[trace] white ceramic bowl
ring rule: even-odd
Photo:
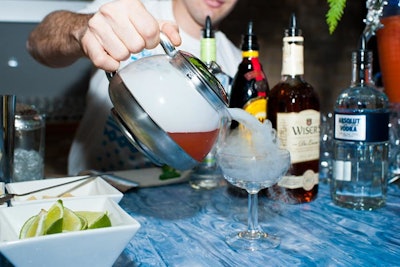
[[[124,195],[108,183],[104,179],[97,177],[70,192],[72,196],[66,197],[57,197],[62,199],[77,198],[101,198],[105,197],[113,199],[113,200],[118,203]],[[25,204],[30,204],[46,202],[54,202],[54,200],[57,196],[87,180],[84,180],[43,191],[20,197],[14,197],[10,202],[11,206],[15,206]],[[75,177],[57,178],[11,183],[5,185],[8,193],[23,193],[38,189],[79,179],[84,176]],[[33,196],[35,200],[31,200]]]
[[[43,208],[48,210],[54,202],[47,202],[4,208],[0,209],[0,251],[11,263],[18,267],[45,266],[55,266],[59,267],[82,266],[111,267],[115,261],[135,234],[140,227],[139,223],[123,210],[118,204],[108,198],[76,199],[64,199],[64,206],[76,211],[82,210],[101,211],[108,211],[112,225],[111,227],[65,233],[56,234],[23,239],[18,238],[20,230],[24,222],[30,217],[37,214]]]

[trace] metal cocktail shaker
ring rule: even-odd
[[[12,95],[0,95],[0,107],[1,111],[0,122],[1,126],[0,133],[0,183],[8,183],[12,180],[13,172],[13,165],[14,143],[14,121],[16,101],[16,96]]]

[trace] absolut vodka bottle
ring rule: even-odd
[[[347,208],[359,210],[370,210],[378,208],[385,204],[387,185],[389,133],[389,105],[387,96],[382,92],[376,89],[372,81],[372,52],[366,50],[366,43],[365,38],[361,37],[359,50],[352,53],[352,79],[350,87],[344,90],[337,98],[334,111],[334,132],[333,175],[331,183],[331,196],[334,203]]]

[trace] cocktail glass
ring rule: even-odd
[[[280,238],[269,234],[262,230],[258,223],[258,193],[261,189],[269,187],[277,183],[282,176],[287,170],[290,164],[290,156],[289,151],[277,148],[272,151],[265,151],[260,154],[237,153],[232,153],[230,148],[228,153],[221,149],[217,154],[217,158],[223,173],[225,179],[234,186],[244,189],[248,192],[248,225],[246,230],[235,232],[226,237],[226,242],[232,247],[238,249],[245,249],[253,251],[277,247],[280,243]]]

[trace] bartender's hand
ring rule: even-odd
[[[160,41],[160,30],[168,36],[172,44],[176,46],[180,45],[181,41],[178,30],[178,26],[174,22],[158,21],[148,12],[140,1],[136,0],[118,0],[103,5],[99,10],[88,22],[88,27],[81,40],[81,45],[84,52],[92,61],[96,67],[109,71],[113,71],[117,70],[121,61],[128,59],[131,53],[136,53],[146,48],[149,49],[156,47]]]
[[[177,26],[174,22],[158,21],[146,10],[140,0],[116,0],[103,5],[96,14],[81,14],[63,10],[53,12],[47,15],[43,20],[30,34],[27,44],[27,50],[38,62],[51,67],[64,67],[73,63],[78,59],[86,56],[93,62],[96,67],[109,71],[114,71],[118,69],[121,61],[127,59],[131,53],[136,53],[146,48],[150,49],[156,47],[160,40],[160,29],[168,36],[172,44],[176,46],[180,45],[181,41]]]

